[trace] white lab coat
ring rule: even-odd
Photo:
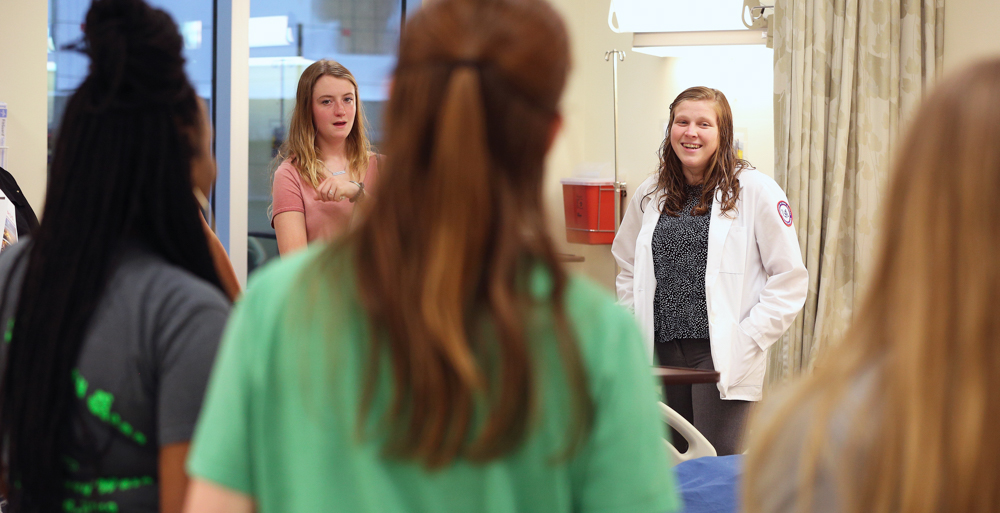
[[[785,194],[771,178],[753,169],[745,169],[738,176],[741,188],[735,211],[723,217],[719,192],[712,206],[705,280],[707,309],[713,363],[720,376],[718,387],[722,399],[757,401],[761,399],[766,367],[766,351],[788,328],[803,306],[807,294],[808,276],[801,255]],[[621,270],[616,280],[619,303],[633,309],[641,328],[649,358],[653,362],[654,318],[653,306],[656,283],[651,245],[652,237],[660,215],[659,208],[662,192],[648,194],[656,188],[657,177],[653,174],[635,190],[613,244],[612,252]]]

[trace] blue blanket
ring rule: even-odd
[[[674,468],[684,504],[683,513],[735,513],[738,509],[738,500],[739,480],[742,473],[742,455],[718,457],[704,457],[680,463]]]

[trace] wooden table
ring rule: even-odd
[[[660,379],[663,385],[697,384],[706,383],[718,383],[720,379],[720,373],[717,371],[688,368],[663,366],[653,367],[653,374]]]

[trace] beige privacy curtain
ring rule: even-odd
[[[876,245],[877,225],[890,162],[906,122],[941,69],[943,56],[944,0],[776,0],[775,13],[771,19],[775,60],[774,97],[775,151],[775,179],[788,195],[810,280],[804,309],[786,335],[771,348],[768,382],[775,383],[810,367],[819,352],[838,341],[849,324],[866,279]]]

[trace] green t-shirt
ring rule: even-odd
[[[565,297],[567,313],[582,352],[595,408],[595,422],[586,442],[569,459],[556,457],[565,449],[570,399],[555,341],[554,322],[541,306],[528,322],[535,359],[536,392],[539,403],[530,434],[516,451],[482,465],[460,460],[432,473],[416,462],[384,458],[381,440],[359,436],[356,429],[369,342],[367,319],[358,300],[348,253],[342,250],[332,259],[315,247],[258,271],[244,297],[236,305],[222,344],[187,466],[193,476],[253,497],[259,512],[379,512],[463,512],[516,513],[599,512],[660,513],[678,510],[679,502],[663,439],[665,428],[656,407],[655,388],[635,321],[604,290],[581,278],[571,278]],[[549,276],[537,271],[531,282],[536,295],[545,293]],[[392,387],[381,386],[372,411],[383,411]],[[390,385],[389,372],[383,370],[383,385]],[[319,273],[317,257],[325,259]]]

